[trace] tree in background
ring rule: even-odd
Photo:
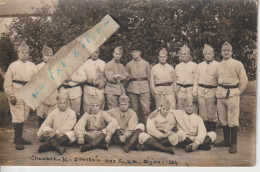
[[[50,15],[48,5],[35,12],[41,16],[36,18],[26,17],[19,18],[14,23],[12,29],[17,32],[15,39],[18,37],[26,38],[31,50],[32,61],[36,63],[41,62],[42,58],[41,52],[44,44],[53,48],[54,52],[80,35],[93,26],[107,14],[109,14],[119,23],[120,28],[101,48],[101,58],[108,62],[112,57],[112,52],[115,47],[119,45],[123,45],[125,52],[125,58],[121,59],[124,64],[131,60],[129,49],[132,44],[137,44],[143,47],[142,57],[152,64],[157,63],[157,54],[162,47],[165,47],[170,53],[169,63],[175,66],[178,62],[178,50],[183,44],[187,44],[191,49],[193,60],[198,63],[203,60],[202,50],[205,43],[214,46],[217,61],[221,60],[220,51],[222,44],[226,41],[230,42],[233,47],[234,58],[240,60],[245,66],[249,79],[252,80],[256,79],[256,58],[251,58],[253,52],[256,48],[257,22],[257,7],[255,2],[246,0],[140,0],[101,0],[97,1],[89,0],[60,0],[57,4],[54,12]]]

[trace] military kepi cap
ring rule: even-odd
[[[115,48],[114,51],[115,52],[123,53],[123,47],[121,46],[119,46]]]
[[[131,47],[131,51],[137,50],[138,51],[142,51],[142,48],[140,44],[133,44]]]
[[[168,109],[170,108],[170,102],[167,100],[162,100],[160,104],[162,108],[163,107],[164,107]]]
[[[159,55],[163,55],[167,56],[167,51],[164,47],[161,51],[160,49]]]
[[[180,52],[184,51],[190,52],[190,50],[188,46],[184,45],[185,46],[181,47],[180,51],[182,51]]]
[[[210,46],[206,44],[204,46],[203,53],[208,52],[214,52],[214,49]]]
[[[119,101],[121,103],[128,103],[129,101],[129,97],[126,95],[124,94],[120,96]]]
[[[29,51],[29,48],[25,42],[26,41],[23,41],[18,48],[18,51]]]
[[[232,51],[232,46],[227,42],[225,42],[222,46],[222,50],[228,50]]]
[[[48,47],[49,46],[44,45],[42,52],[43,55],[53,55],[53,51],[52,48]]]

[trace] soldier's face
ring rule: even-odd
[[[162,116],[166,117],[167,116],[169,112],[169,108],[165,107],[162,106],[160,110],[160,111],[162,115]]]
[[[120,61],[121,57],[122,59],[123,53],[122,52],[114,51],[113,56],[115,60]]]
[[[204,55],[205,60],[210,62],[211,61],[212,61],[214,57],[214,53],[212,52],[205,52]]]
[[[186,102],[185,109],[186,113],[189,115],[193,113],[193,103],[192,102],[188,102],[187,104]]]
[[[20,60],[27,60],[29,56],[29,52],[27,51],[19,51],[18,54]]]
[[[93,60],[97,60],[99,56],[100,52],[99,53],[99,49],[97,50],[92,54],[90,58]]]
[[[130,105],[128,101],[128,103],[124,102],[120,102],[122,103],[119,103],[119,107],[122,112],[124,112],[128,110],[129,109],[129,105]]]
[[[100,105],[98,104],[92,104],[91,107],[91,111],[93,114],[97,114],[100,110]]]
[[[180,53],[180,57],[181,61],[184,61],[182,62],[187,63],[190,59],[190,52],[186,51],[181,51]]]
[[[221,54],[225,60],[229,60],[227,59],[231,58],[233,52],[230,50],[225,49],[221,51]]]
[[[58,102],[58,107],[60,111],[65,111],[67,109],[68,105],[67,99],[60,99]]]
[[[131,52],[133,59],[137,59],[141,57],[141,51],[137,50],[134,50]]]
[[[51,54],[47,54],[43,56],[44,63],[48,63],[51,58],[53,55]]]
[[[159,57],[159,61],[161,64],[165,64],[166,63],[168,58],[167,55],[160,55]]]

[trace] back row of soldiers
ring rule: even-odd
[[[222,142],[215,144],[215,146],[226,147],[230,147],[229,153],[236,153],[237,149],[237,128],[239,125],[239,96],[245,89],[248,81],[244,67],[242,63],[232,58],[232,46],[227,42],[222,45],[221,53],[223,57],[223,61],[219,63],[214,60],[214,51],[212,47],[205,45],[203,53],[206,60],[198,65],[191,61],[190,50],[185,44],[180,51],[180,58],[182,62],[174,68],[166,62],[168,57],[167,51],[163,48],[159,53],[159,63],[151,68],[150,64],[140,57],[142,50],[137,46],[131,47],[131,52],[133,59],[125,67],[119,62],[123,55],[123,51],[122,47],[115,48],[113,54],[113,59],[107,64],[99,58],[99,49],[97,49],[85,63],[73,74],[69,77],[59,90],[55,91],[37,110],[40,126],[50,112],[57,108],[57,103],[56,98],[58,93],[69,95],[69,106],[80,118],[80,109],[82,93],[80,84],[84,84],[83,99],[84,112],[88,114],[92,114],[92,106],[93,100],[97,99],[100,103],[101,110],[104,109],[106,97],[108,109],[112,109],[118,106],[119,97],[124,94],[128,95],[131,107],[138,116],[138,122],[146,125],[148,115],[150,114],[150,92],[154,96],[157,110],[161,108],[162,104],[166,99],[169,104],[169,109],[176,109],[176,98],[177,100],[177,109],[184,110],[188,103],[186,102],[193,102],[193,112],[202,118],[208,132],[215,131],[217,121],[219,120],[223,127],[224,139]],[[52,49],[45,46],[43,50],[43,54],[44,62],[36,66],[32,63],[27,61],[29,48],[24,41],[18,49],[19,60],[11,64],[8,69],[5,77],[4,88],[10,102],[10,106],[12,117],[12,123],[14,124],[16,149],[23,149],[22,144],[31,144],[22,138],[22,133],[23,125],[29,114],[29,108],[19,96],[19,91],[31,78],[36,73],[46,64],[53,54]],[[198,100],[199,108],[199,114],[196,104]],[[128,83],[125,91],[125,80]]]

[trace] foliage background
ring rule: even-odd
[[[42,56],[41,52],[44,44],[53,48],[54,52],[58,51],[60,47],[68,43],[86,31],[94,25],[107,14],[111,15],[119,24],[121,27],[101,48],[101,58],[107,62],[112,58],[112,51],[116,46],[121,45],[124,47],[124,57],[121,62],[124,64],[131,60],[129,49],[132,44],[137,44],[143,48],[142,56],[153,65],[157,62],[157,54],[162,47],[166,47],[170,55],[168,62],[174,66],[179,63],[178,56],[178,50],[184,43],[190,47],[193,59],[197,63],[203,61],[202,49],[205,43],[211,45],[215,50],[215,57],[219,62],[222,58],[220,52],[222,44],[226,41],[230,42],[233,47],[233,57],[241,61],[245,67],[250,80],[256,80],[256,69],[257,57],[256,53],[257,41],[257,8],[256,1],[248,0],[95,0],[60,0],[56,3],[54,13],[49,13],[50,6],[44,6],[35,13],[40,17],[23,16],[16,19],[8,32],[1,36],[0,41],[0,67],[4,72],[10,63],[17,59],[14,46],[15,41],[25,39],[30,48],[30,54],[33,62],[37,64],[42,61]]]

